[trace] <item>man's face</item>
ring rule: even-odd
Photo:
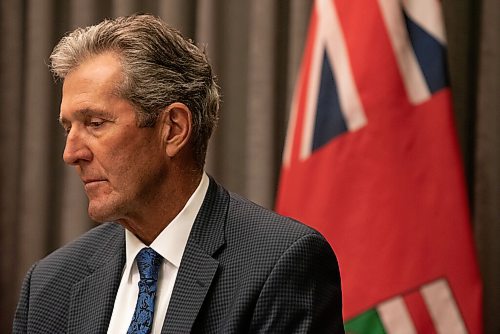
[[[87,60],[67,75],[64,81],[60,117],[61,122],[67,133],[66,143],[63,158],[66,163],[75,167],[84,184],[85,191],[89,199],[88,211],[91,218],[97,221],[107,221],[132,218],[147,209],[147,205],[159,192],[166,179],[167,171],[167,160],[162,146],[160,133],[158,126],[151,128],[141,128],[137,127],[135,108],[131,103],[116,94],[116,89],[123,80],[121,65],[117,56],[111,53],[104,53]]]

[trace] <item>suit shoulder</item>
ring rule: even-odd
[[[111,241],[123,236],[123,228],[119,225],[115,223],[106,223],[93,228],[74,240],[62,247],[56,250],[38,262],[36,269],[37,273],[45,269],[52,270],[57,267],[77,266],[84,263],[107,244]]]
[[[230,201],[228,213],[228,223],[234,227],[241,231],[248,231],[254,236],[260,238],[275,238],[276,241],[285,239],[292,242],[304,236],[310,235],[323,239],[323,236],[316,230],[292,218],[283,216],[275,212],[265,208],[237,194],[230,193]]]

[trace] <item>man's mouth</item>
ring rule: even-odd
[[[96,182],[105,181],[105,179],[99,178],[83,178],[82,181],[84,184],[93,183],[91,182]]]
[[[83,181],[85,190],[88,191],[99,186],[101,184],[107,181],[105,179],[93,178],[86,178],[81,180]]]

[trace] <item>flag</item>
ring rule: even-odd
[[[481,282],[476,259],[460,154],[455,132],[446,62],[446,45],[440,2],[436,0],[316,0],[313,6],[302,63],[293,97],[276,205],[276,211],[300,220],[323,233],[337,253],[341,272],[346,330],[356,333],[482,333]]]

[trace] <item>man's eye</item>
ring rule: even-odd
[[[97,128],[101,126],[105,121],[102,119],[94,119],[94,118],[89,120],[88,124],[90,127]]]

